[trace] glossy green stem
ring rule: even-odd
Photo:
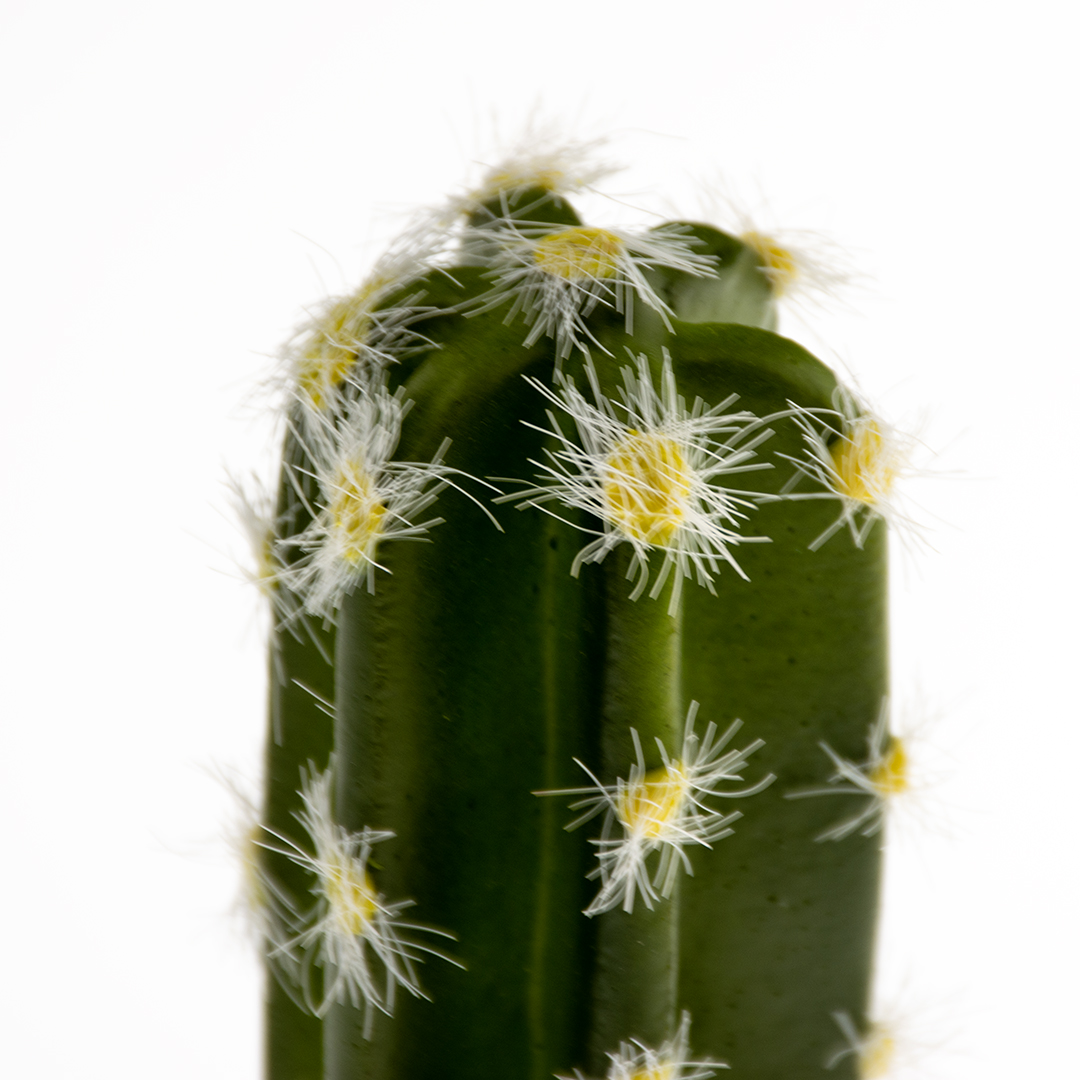
[[[625,543],[608,555],[604,564],[606,626],[601,743],[601,780],[607,785],[628,777],[631,764],[638,761],[630,730],[638,733],[647,771],[663,766],[656,739],[661,739],[669,753],[678,754],[685,712],[681,683],[681,606],[669,614],[670,582],[658,599],[643,596],[635,602],[628,598],[632,587],[626,576],[633,550]],[[679,905],[677,890],[672,896],[655,900],[651,911],[639,894],[630,913],[620,908],[599,914],[589,1066],[595,1074],[604,1068],[605,1055],[633,1037],[656,1047],[673,1035],[676,1023]],[[660,559],[654,555],[652,572],[658,572]],[[612,836],[618,836],[621,827],[616,824]]]

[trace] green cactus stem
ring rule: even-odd
[[[660,773],[661,788],[667,776],[654,739],[673,747],[681,734],[680,718],[684,712],[681,687],[681,609],[670,615],[662,602],[635,603],[625,597],[630,556],[626,548],[611,553],[604,568],[606,629],[600,760],[604,782],[614,784],[640,752],[644,754],[646,778]],[[623,911],[623,902],[598,917],[589,1061],[593,1067],[604,1060],[604,1055],[630,1032],[656,1046],[674,1032],[677,1010],[679,905],[677,895],[647,905],[639,901],[634,912]],[[665,800],[644,778],[638,787],[627,792],[623,802],[643,801],[647,806],[630,806],[628,815],[657,813],[651,803]],[[632,730],[641,740],[636,748],[630,739]]]
[[[799,346],[774,334],[781,249],[692,222],[639,230],[586,226],[549,169],[531,178],[516,166],[502,190],[492,177],[476,198],[457,200],[458,222],[441,238],[412,233],[368,292],[324,314],[321,365],[297,375],[283,501],[282,582],[305,606],[309,636],[279,632],[266,798],[267,875],[298,899],[280,953],[296,984],[271,990],[267,1036],[269,1080],[389,1080],[702,1076],[727,1061],[749,1080],[809,1080],[834,1058],[838,1080],[855,1076],[856,1055],[836,1056],[836,1013],[862,1019],[868,1010],[880,867],[879,844],[869,835],[819,842],[837,816],[832,800],[786,797],[828,783],[830,758],[857,759],[887,694],[885,525],[861,471],[875,446],[853,453],[859,408],[838,407],[836,376]],[[332,733],[317,698],[334,701]]]

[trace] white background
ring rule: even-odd
[[[865,277],[838,305],[789,316],[781,329],[852,370],[885,412],[900,421],[926,409],[929,477],[912,485],[933,551],[896,559],[894,618],[895,695],[921,727],[924,793],[908,814],[898,807],[887,884],[883,997],[899,1014],[923,1076],[988,1079],[1066,1075],[1075,1060],[1078,941],[1075,788],[1080,746],[1070,665],[1074,658],[1077,210],[1075,33],[1058,3],[804,1],[700,4],[547,0],[542,4],[328,2],[8,3],[0,17],[3,183],[3,712],[0,782],[4,977],[0,983],[0,1071],[18,1077],[255,1078],[259,1054],[257,967],[229,910],[237,879],[220,836],[234,810],[209,770],[227,765],[254,776],[265,697],[256,600],[229,562],[244,546],[224,513],[223,464],[242,470],[267,458],[268,425],[256,386],[305,305],[357,281],[400,211],[460,190],[537,109],[572,137],[612,136],[607,156],[633,166],[606,186],[631,206],[591,204],[604,221],[652,221],[642,208],[693,214],[707,183],[722,177],[767,224],[816,229],[846,246]]]

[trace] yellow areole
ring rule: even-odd
[[[797,259],[792,252],[768,236],[756,231],[748,231],[740,237],[741,241],[754,250],[762,260],[775,296],[781,297],[794,286],[801,275]]]
[[[358,349],[370,330],[372,298],[390,284],[390,279],[377,276],[365,282],[353,293],[335,302],[320,320],[299,362],[296,372],[298,387],[313,409],[320,411],[326,407],[330,395],[345,379],[359,355]]]
[[[580,227],[567,229],[544,237],[535,244],[533,256],[535,262],[545,273],[571,281],[580,281],[606,279],[617,276],[619,260],[624,250],[624,243],[612,232],[599,228]]]
[[[891,737],[888,748],[882,757],[872,769],[870,775],[871,782],[881,796],[890,796],[900,794],[907,790],[909,784],[907,755],[902,738]]]
[[[676,441],[659,433],[641,433],[631,428],[608,455],[604,465],[603,494],[608,520],[630,538],[659,546],[668,545],[686,516],[692,484],[692,471]]]
[[[342,558],[352,566],[371,560],[382,529],[386,508],[381,499],[375,482],[360,459],[344,460],[339,466],[334,480],[330,514],[334,538]]]
[[[327,868],[324,887],[331,912],[343,933],[355,936],[365,935],[377,912],[377,892],[366,868],[359,866],[356,861],[334,858]]]
[[[647,839],[656,839],[662,834],[666,826],[677,820],[682,809],[685,797],[687,777],[680,763],[672,761],[669,765],[648,772],[642,777],[627,784],[617,799],[617,816],[627,829]]]
[[[886,440],[877,421],[871,417],[862,417],[854,422],[850,431],[842,438],[836,441],[830,449],[835,471],[839,494],[873,506],[890,492],[896,478],[895,457],[889,454]]]

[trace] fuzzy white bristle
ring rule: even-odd
[[[655,1049],[636,1039],[621,1043],[617,1052],[607,1054],[610,1063],[605,1080],[707,1080],[715,1075],[715,1070],[729,1068],[726,1063],[709,1060],[692,1061],[689,1056],[690,1013],[683,1011],[680,1025],[674,1037]],[[556,1080],[585,1080],[581,1073],[576,1070],[573,1077],[560,1076]]]
[[[911,793],[913,786],[910,756],[910,742],[906,737],[890,733],[890,709],[888,699],[883,699],[877,718],[871,726],[867,737],[868,753],[865,761],[857,763],[840,756],[826,743],[819,744],[835,769],[828,781],[829,787],[789,793],[785,797],[791,799],[828,795],[845,795],[864,796],[867,801],[859,811],[819,835],[817,841],[841,840],[855,833],[865,836],[872,836],[881,830],[890,807]]]
[[[598,345],[585,320],[599,304],[624,315],[628,334],[632,332],[635,300],[657,311],[670,329],[671,310],[651,285],[646,271],[666,267],[701,277],[715,274],[715,259],[695,253],[685,226],[673,225],[645,231],[579,226],[557,226],[508,221],[496,230],[483,230],[483,239],[497,246],[489,261],[492,288],[469,314],[484,312],[509,304],[504,321],[509,324],[521,313],[529,329],[524,342],[529,347],[546,335],[555,338],[558,358],[566,358],[575,347],[586,352],[589,344]]]
[[[447,209],[448,216],[458,216],[475,212],[500,200],[506,203],[504,216],[510,213],[509,202],[524,190],[536,189],[555,195],[562,195],[590,188],[608,175],[618,171],[618,167],[599,159],[599,154],[606,142],[603,138],[584,141],[565,140],[554,127],[537,128],[531,125],[525,135],[496,161],[485,168],[479,183],[464,194],[451,199]]]
[[[637,755],[627,779],[619,778],[614,785],[603,785],[583,763],[574,759],[594,783],[588,787],[536,793],[546,795],[586,795],[570,805],[571,809],[585,811],[566,828],[573,829],[604,813],[601,838],[591,841],[597,849],[598,867],[588,876],[601,879],[601,890],[584,913],[591,916],[620,907],[631,913],[638,894],[649,909],[661,897],[670,897],[680,866],[693,873],[684,848],[693,844],[707,847],[733,831],[729,826],[742,815],[738,812],[724,814],[703,801],[710,797],[746,797],[760,791],[775,779],[772,775],[739,791],[720,791],[721,783],[743,781],[740,773],[750,756],[764,744],[758,739],[741,750],[723,751],[741,725],[737,720],[718,738],[716,725],[710,722],[702,738],[693,731],[698,707],[695,701],[689,708],[679,755],[670,755],[661,740],[656,739],[663,766],[647,771],[638,733],[630,729]],[[655,869],[650,871],[647,863],[654,852],[660,852]]]
[[[309,951],[315,964],[325,969],[321,999],[314,996],[308,976],[310,965],[302,962],[299,967],[304,978],[302,989],[305,1005],[320,1017],[337,1001],[366,1010],[365,1029],[369,1033],[374,1009],[392,1016],[398,987],[417,997],[423,997],[415,965],[431,954],[458,964],[441,951],[407,938],[410,932],[421,931],[452,939],[453,935],[401,919],[401,913],[413,905],[412,901],[389,902],[378,890],[368,868],[373,846],[396,836],[392,831],[366,828],[354,834],[336,824],[331,809],[332,765],[324,773],[304,770],[301,792],[302,810],[295,816],[309,835],[314,849],[312,853],[286,838],[273,833],[280,846],[268,843],[264,845],[285,855],[316,876],[314,892],[318,902],[306,918],[298,919],[293,936],[277,951],[299,958]]]
[[[736,530],[755,503],[745,492],[726,489],[717,483],[720,478],[772,466],[748,463],[770,432],[749,412],[724,413],[734,397],[708,409],[699,399],[689,411],[677,391],[669,356],[665,349],[659,391],[654,386],[646,357],[637,356],[633,367],[624,367],[620,401],[612,403],[601,391],[593,365],[585,365],[594,399],[590,403],[569,378],[557,377],[558,391],[530,379],[535,388],[574,422],[577,438],[565,433],[556,414],[549,410],[550,431],[559,444],[545,462],[532,461],[541,471],[542,484],[505,498],[560,516],[549,504],[583,510],[601,520],[604,529],[577,554],[572,571],[576,576],[582,564],[601,561],[614,547],[627,542],[634,552],[629,575],[637,580],[631,598],[640,598],[649,583],[649,554],[657,551],[664,561],[648,595],[658,597],[669,575],[675,576],[669,608],[676,610],[684,578],[693,577],[712,592],[713,576],[724,562],[744,577],[731,549],[743,542],[767,542],[765,537],[745,537]]]
[[[449,443],[444,444],[429,463],[392,461],[408,406],[401,391],[391,395],[380,376],[359,382],[356,395],[348,404],[340,424],[329,418],[298,435],[310,459],[321,491],[311,525],[297,536],[281,541],[287,548],[299,548],[303,554],[282,574],[291,589],[303,598],[307,611],[330,619],[344,597],[363,581],[374,592],[375,570],[384,569],[377,560],[378,549],[384,542],[421,536],[441,522],[442,518],[421,519],[425,510],[434,502],[456,471],[441,464]]]
[[[298,403],[300,416],[322,417],[341,408],[346,400],[345,390],[350,383],[368,378],[428,343],[411,327],[425,312],[422,289],[409,293],[409,289],[431,270],[448,243],[448,233],[436,227],[429,215],[421,215],[403,232],[395,238],[358,288],[344,294],[329,297],[316,306],[295,332],[282,353],[286,404]],[[397,293],[397,303],[387,303]]]
[[[902,489],[904,480],[926,473],[912,462],[920,439],[888,423],[852,390],[841,386],[833,394],[833,410],[806,409],[789,402],[792,417],[802,434],[805,449],[801,456],[779,455],[794,464],[796,471],[781,491],[784,499],[837,499],[841,511],[835,521],[808,545],[815,551],[845,526],[857,548],[862,548],[875,522],[881,519],[906,542],[922,542],[921,527],[907,508]],[[795,491],[797,484],[806,478],[821,489],[810,492]]]

